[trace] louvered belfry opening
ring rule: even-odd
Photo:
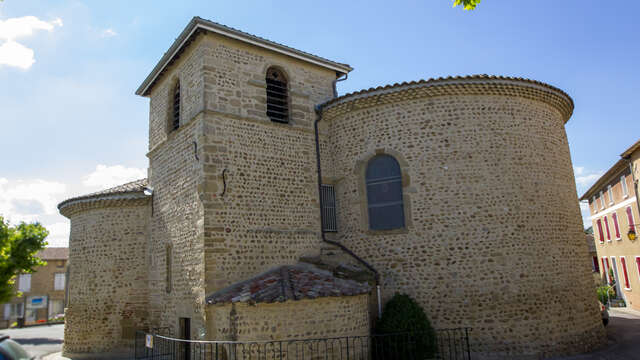
[[[267,94],[267,115],[273,122],[288,123],[289,120],[288,113],[287,81],[283,73],[275,68],[270,68],[267,72],[266,80],[267,88],[266,90]]]
[[[179,127],[180,123],[180,83],[178,82],[175,86],[173,94],[173,104],[172,121],[172,125],[171,129],[176,131]]]

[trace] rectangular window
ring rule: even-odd
[[[170,293],[172,289],[172,245],[167,243],[166,247],[165,262],[166,280],[166,293]]]
[[[592,259],[592,267],[594,272],[599,272],[599,267],[598,260],[596,256],[593,256]]]
[[[615,232],[615,236],[617,240],[621,240],[621,236],[617,217],[617,212],[616,214],[615,212],[611,214]]]
[[[628,275],[625,257],[621,256],[620,259],[622,270],[623,270],[624,282],[625,289],[630,289],[630,285]]]
[[[594,213],[597,212],[597,206],[595,194],[592,199],[593,210]]]
[[[600,243],[603,243],[604,241],[604,236],[601,221],[601,219],[598,219],[596,222],[596,223],[598,230],[598,234]]]
[[[20,274],[19,277],[19,284],[18,290],[21,292],[28,292],[30,291],[31,283],[31,274]]]
[[[605,205],[604,196],[603,191],[601,191],[599,192],[600,204],[600,208],[603,209],[604,209]]]
[[[65,288],[65,273],[55,273],[54,276],[54,290],[64,290]]]
[[[62,300],[50,300],[49,303],[49,310],[48,308],[49,319],[52,319],[64,315],[64,305]]]
[[[610,205],[614,203],[613,197],[612,186],[608,184],[607,193],[609,199],[609,203]]]
[[[611,284],[611,280],[609,276],[609,272],[610,268],[609,263],[609,259],[605,257],[603,257],[604,261],[604,264],[605,276],[607,280],[607,283]]]
[[[623,197],[628,197],[628,188],[626,182],[626,178],[624,175],[620,177],[620,181],[622,188]]]
[[[23,306],[22,302],[17,304],[5,304],[4,312],[4,316],[5,320],[8,320],[13,318],[22,317],[23,315]]]
[[[606,229],[607,241],[611,241],[610,231],[608,221],[608,219],[605,215],[604,219],[605,229]]]
[[[335,190],[333,185],[322,184],[321,187],[322,211],[322,224],[324,231],[331,232],[337,232],[336,209]]]

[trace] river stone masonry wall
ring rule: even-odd
[[[336,297],[325,297],[314,299],[291,300],[283,302],[251,304],[245,303],[229,303],[221,305],[211,305],[207,307],[208,320],[208,333],[212,334],[214,338],[221,340],[246,341],[270,341],[300,339],[311,339],[334,338],[346,336],[365,336],[369,335],[370,323],[368,309],[368,294],[363,295]]]
[[[329,127],[328,155],[323,156],[323,164],[329,163],[333,178],[337,178],[338,220],[342,242],[381,272],[384,302],[396,292],[407,293],[421,304],[436,328],[471,327],[472,349],[479,358],[511,358],[580,352],[599,346],[605,339],[588,266],[572,168],[564,125],[572,110],[571,100],[560,91],[528,81],[482,78],[441,80],[401,85],[345,96],[326,105],[322,117]],[[367,161],[377,154],[393,155],[401,165],[406,223],[406,229],[387,231],[368,231],[364,174]]]
[[[318,200],[313,123],[316,117],[314,105],[333,98],[333,81],[337,77],[333,71],[237,41],[217,36],[207,35],[203,42],[205,116],[202,136],[198,141],[201,150],[199,154],[204,170],[202,203],[205,209],[204,222],[204,239],[207,294],[280,265],[296,263],[302,256],[317,254],[321,246],[320,233],[320,216]],[[273,123],[266,115],[266,72],[269,67],[278,67],[288,79],[289,124]]]
[[[134,329],[162,328],[165,333],[179,335],[179,318],[191,318],[191,339],[216,339],[229,336],[233,319],[239,340],[359,335],[369,327],[367,296],[323,298],[253,306],[249,304],[205,305],[205,295],[278,266],[296,263],[301,257],[319,255],[325,246],[321,240],[314,130],[315,106],[321,104],[320,143],[323,183],[335,184],[339,231],[331,236],[379,270],[384,302],[396,292],[408,293],[422,305],[436,328],[469,327],[473,358],[535,358],[588,351],[606,342],[587,263],[572,167],[564,125],[574,109],[569,96],[546,84],[523,79],[481,76],[431,80],[372,89],[334,99],[333,80],[351,68],[343,64],[343,73],[325,68],[326,62],[299,53],[289,56],[259,45],[260,39],[239,40],[194,27],[194,33],[168,52],[172,58],[141,94],[150,97],[149,132],[149,188],[107,194],[110,201],[91,195],[60,203],[61,213],[71,219],[69,301],[66,316],[64,353],[117,352],[130,345]],[[406,228],[392,231],[369,231],[364,176],[367,161],[378,154],[394,155],[401,167]],[[273,123],[266,115],[266,70],[276,65],[288,78],[290,124]],[[172,88],[180,82],[180,128],[171,132]],[[305,314],[291,323],[287,315]],[[275,328],[264,325],[270,321],[279,321]],[[234,33],[237,39],[249,35]]]
[[[147,285],[148,269],[146,248],[148,236],[150,211],[148,199],[114,201],[100,201],[75,208],[71,205],[64,214],[70,218],[71,223],[69,263],[71,267],[68,282],[68,302],[65,314],[65,329],[63,351],[66,355],[76,358],[95,358],[103,353],[128,353],[133,345],[135,330],[148,324],[149,311],[148,306],[149,294]]]

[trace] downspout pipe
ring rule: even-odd
[[[371,265],[342,244],[338,242],[327,239],[325,231],[321,220],[321,238],[323,242],[336,246],[359,262],[374,274],[378,306],[378,318],[380,318],[382,314],[381,294],[380,285],[380,276],[378,271]],[[319,129],[318,125],[322,118],[322,104],[315,106],[316,115],[316,119],[314,123],[315,145],[316,149],[316,160],[317,170],[318,192],[321,216],[322,218],[323,200],[321,195],[322,177],[321,162],[319,138]],[[347,79],[347,73],[343,79],[338,78],[333,81],[334,97],[337,97],[336,83]]]

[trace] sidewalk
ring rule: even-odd
[[[61,352],[56,352],[58,353],[53,353],[45,356],[40,359],[42,360],[70,360],[69,358],[65,357],[63,357]]]
[[[625,307],[623,308],[610,308],[609,311],[611,313],[615,313],[620,316],[623,317],[627,317],[623,315],[628,315],[632,317],[635,317],[640,318],[640,311],[638,310],[631,309],[630,307]]]

